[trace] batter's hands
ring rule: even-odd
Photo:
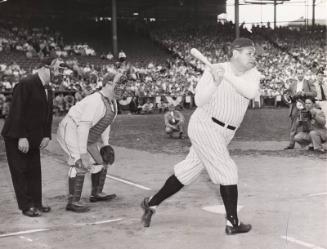
[[[40,147],[41,150],[47,147],[49,143],[50,139],[51,138],[45,137],[44,137],[41,142]]]
[[[27,153],[29,150],[29,143],[27,138],[19,138],[18,143],[18,149],[23,153]]]
[[[219,65],[215,64],[217,65],[212,65],[211,69],[210,67],[210,72],[212,75],[214,80],[214,84],[217,86],[219,86],[222,80],[225,73],[225,72],[224,68],[220,65]]]

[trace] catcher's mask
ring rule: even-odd
[[[116,83],[113,90],[114,91],[114,95],[116,99],[121,99],[126,90],[127,77],[124,75],[122,75]],[[103,79],[103,86],[105,86],[107,84],[111,85],[114,84],[113,82],[116,75],[116,73],[110,72],[106,74]]]
[[[115,160],[115,155],[114,150],[111,145],[108,145],[101,147],[100,152],[100,154],[104,163],[107,164],[111,165],[113,164]]]
[[[61,78],[63,77],[64,71],[65,69],[69,68],[67,64],[60,58],[52,58],[54,57],[44,60],[44,66],[49,69],[50,73],[50,79],[51,83],[57,83],[58,81],[61,82]]]

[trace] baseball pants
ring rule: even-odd
[[[188,185],[194,181],[201,173],[205,168],[212,182],[216,184],[229,185],[234,185],[238,183],[238,171],[235,163],[231,158],[227,146],[235,134],[235,130],[228,129],[217,124],[212,121],[210,116],[198,108],[193,114],[189,123],[188,132],[192,145],[186,159],[174,166],[175,175],[182,184]]]
[[[73,119],[72,119],[67,115],[60,123],[58,128],[57,135],[57,139],[61,147],[65,152],[68,156],[68,165],[72,166],[75,165],[76,161],[80,159],[79,144],[78,136],[77,131],[77,126]],[[90,165],[92,165],[90,171],[92,173],[96,173],[102,170],[103,166],[103,162],[99,150],[98,144],[94,143],[87,146],[88,152],[90,156]]]

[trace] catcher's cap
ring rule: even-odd
[[[238,38],[236,39],[232,42],[231,47],[233,49],[238,49],[246,47],[251,47],[255,48],[255,44],[254,43],[251,39],[245,38]]]

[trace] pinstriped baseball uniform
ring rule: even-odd
[[[188,131],[189,136],[192,143],[189,153],[185,159],[174,167],[175,175],[182,184],[187,185],[193,182],[200,174],[203,169],[206,169],[211,180],[214,184],[230,185],[237,184],[238,180],[237,166],[230,156],[227,146],[234,136],[235,132],[240,125],[243,119],[249,103],[249,99],[254,98],[259,90],[260,73],[254,68],[246,72],[240,76],[234,76],[229,62],[220,64],[225,70],[225,75],[221,83],[218,87],[214,85],[211,74],[208,69],[204,73],[198,84],[195,97],[198,107],[192,115],[189,122]],[[244,91],[242,92],[229,82],[230,78],[242,85],[246,85],[248,89],[246,97],[244,95]],[[224,127],[214,122],[212,118],[225,125]],[[233,130],[227,127],[228,125],[237,128]]]

